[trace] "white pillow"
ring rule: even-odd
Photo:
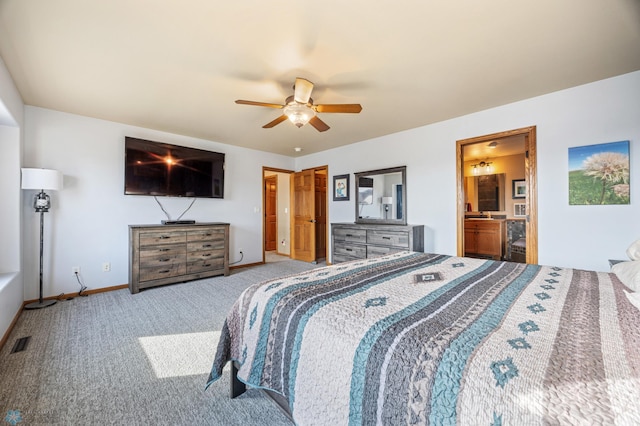
[[[640,293],[630,292],[625,292],[626,295],[628,299],[634,306],[640,310]]]
[[[612,266],[611,270],[617,276],[620,281],[633,291],[640,291],[640,260],[635,260],[637,261],[620,262]]]
[[[640,239],[637,240],[628,247],[626,253],[632,261],[633,260],[640,260]]]

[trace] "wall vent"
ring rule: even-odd
[[[28,337],[24,337],[17,339],[10,353],[14,353],[21,352],[25,350],[26,350],[28,344],[31,338],[31,336],[26,336]]]

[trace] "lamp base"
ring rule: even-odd
[[[38,309],[47,307],[52,305],[56,303],[57,302],[56,300],[48,299],[49,300],[44,300],[41,302],[36,302],[30,303],[24,306],[24,309]]]

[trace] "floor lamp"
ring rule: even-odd
[[[25,305],[25,309],[34,309],[43,308],[55,304],[57,300],[43,300],[43,243],[44,213],[49,211],[50,205],[50,196],[43,191],[46,190],[60,190],[63,186],[63,174],[55,170],[30,168],[22,168],[22,189],[35,189],[41,191],[35,195],[33,206],[36,212],[40,212],[40,240],[39,263],[40,267],[39,274],[39,301]]]

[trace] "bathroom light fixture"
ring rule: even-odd
[[[470,167],[472,167],[472,172],[474,175],[478,175],[482,173],[489,173],[493,171],[492,165],[491,167],[492,162],[488,162],[482,161],[480,163],[474,164]]]
[[[488,148],[495,149],[498,145],[497,141],[493,141],[487,145]]]

